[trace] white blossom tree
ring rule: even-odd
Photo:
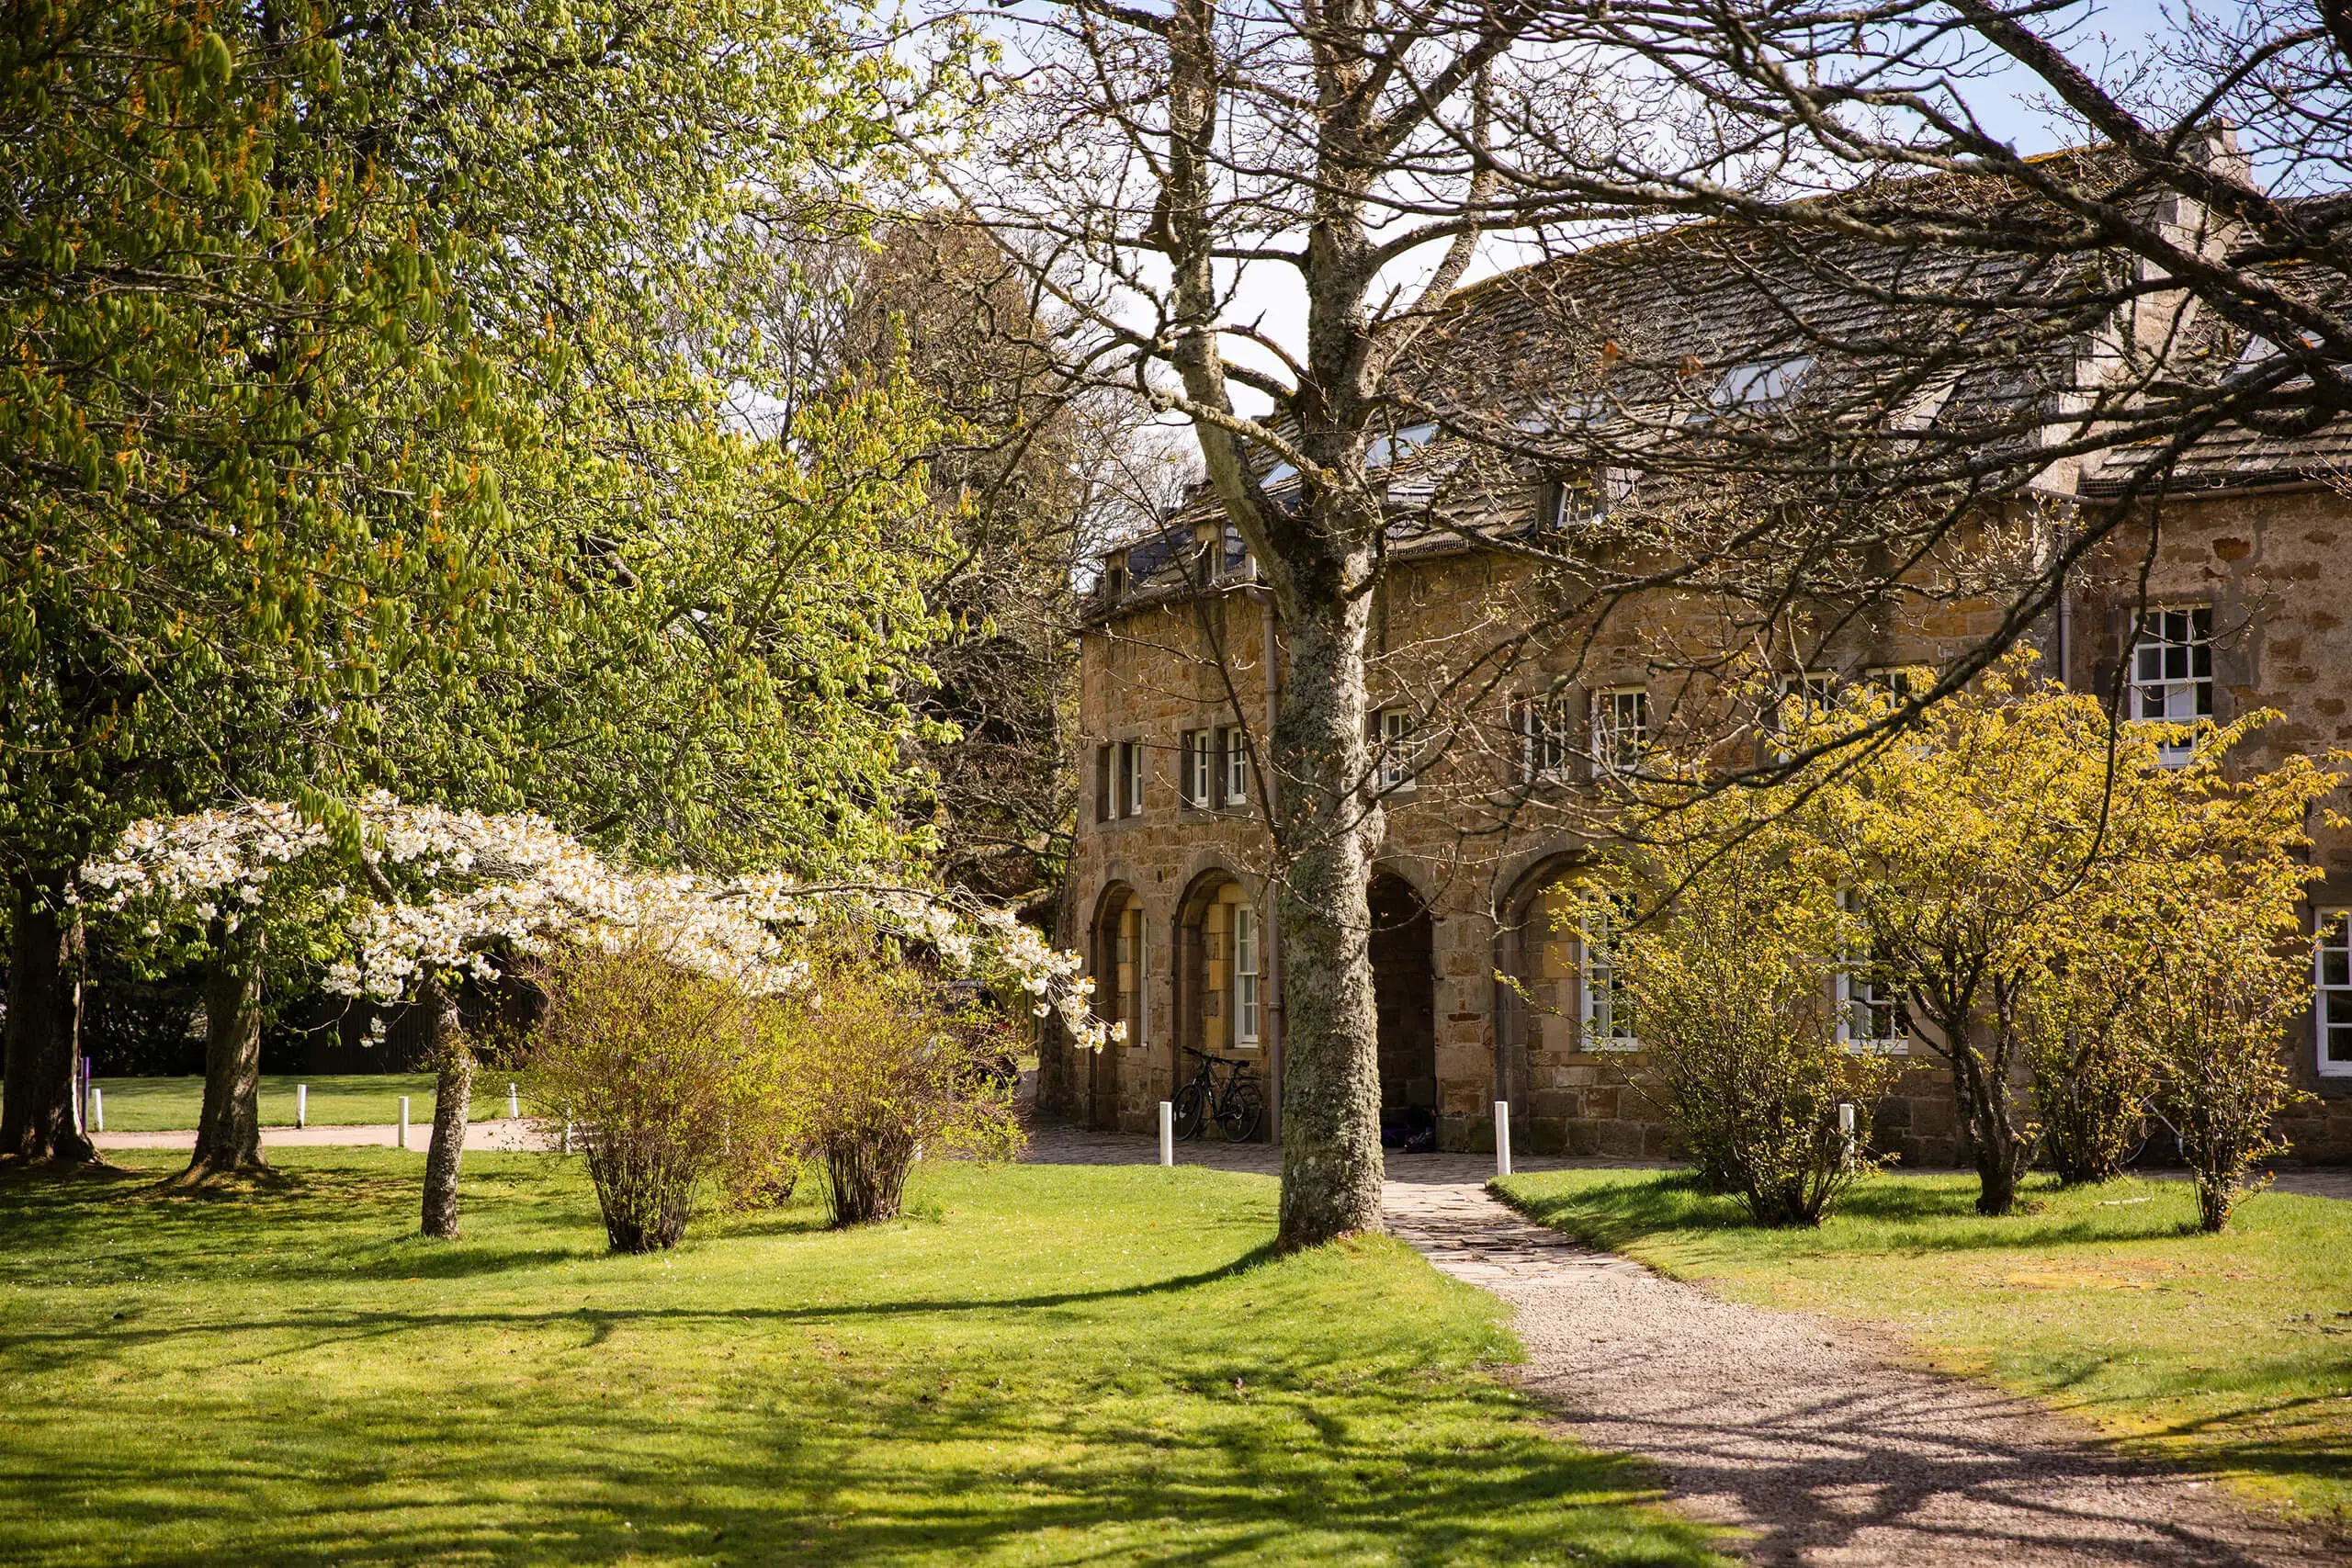
[[[1055,1012],[1080,1043],[1097,1049],[1120,1031],[1092,1015],[1080,956],[1057,951],[1010,912],[964,896],[878,879],[807,885],[778,874],[729,878],[615,866],[539,816],[452,810],[374,794],[336,824],[280,803],[260,802],[134,824],[108,853],[83,867],[79,879],[89,898],[152,940],[202,931],[212,951],[207,1113],[188,1177],[263,1166],[254,1101],[260,1026],[247,926],[267,919],[329,927],[335,948],[323,974],[330,992],[381,1005],[413,1004],[427,1012],[439,1085],[422,1211],[425,1233],[449,1238],[458,1232],[458,1178],[467,1128],[474,1056],[458,1023],[452,990],[463,978],[496,979],[501,956],[529,956],[571,942],[618,950],[650,933],[681,966],[756,993],[788,992],[808,976],[797,939],[827,909],[845,909],[873,931],[932,946],[949,968],[1018,987],[1040,1018]]]

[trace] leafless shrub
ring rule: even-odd
[[[541,1125],[568,1125],[582,1142],[611,1247],[616,1251],[642,1252],[675,1247],[696,1206],[717,1186],[729,1195],[753,1199],[790,1192],[792,1164],[778,1125],[778,1091],[772,1019],[778,1004],[673,964],[657,942],[645,942],[614,952],[576,946],[548,961],[537,976],[548,1003],[528,1053],[528,1074]]]
[[[957,1152],[986,1157],[1009,1157],[1023,1144],[1005,1067],[1015,1036],[1001,1013],[985,1000],[960,1000],[922,967],[839,958],[819,974],[811,993],[779,1009],[773,1020],[795,1145],[811,1164],[823,1168],[831,1222],[838,1227],[891,1218],[899,1213],[908,1171],[919,1156]]]

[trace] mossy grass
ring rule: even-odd
[[[263,1127],[294,1126],[298,1084],[309,1085],[307,1122],[311,1125],[384,1125],[398,1121],[398,1097],[410,1096],[413,1124],[430,1124],[434,1115],[436,1080],[433,1074],[268,1075],[259,1080],[258,1111]],[[200,1077],[99,1078],[107,1132],[150,1132],[196,1129],[202,1101],[203,1080]],[[477,1075],[474,1116],[504,1115],[506,1079],[488,1069]]]
[[[2221,1473],[2260,1500],[2342,1527],[2352,1522],[2352,1202],[2271,1192],[2248,1201],[2221,1235],[2199,1235],[2196,1197],[2188,1181],[2131,1179],[2075,1188],[2035,1178],[2019,1213],[1991,1220],[1975,1214],[1973,1176],[1887,1174],[1859,1183],[1819,1229],[1758,1229],[1736,1200],[1707,1194],[1687,1174],[1584,1170],[1510,1177],[1496,1184],[1507,1198],[1541,1221],[1744,1302],[1804,1310],[1892,1329],[1939,1368],[1991,1380],[2080,1416],[2132,1449]]]
[[[69,1178],[0,1177],[0,1561],[70,1564],[408,1562],[957,1562],[1713,1563],[1703,1531],[1656,1511],[1644,1471],[1559,1443],[1490,1368],[1518,1354],[1502,1306],[1384,1238],[1274,1258],[1272,1180],[1191,1168],[920,1165],[903,1221],[830,1233],[811,1195],[781,1211],[697,1227],[673,1254],[611,1257],[578,1164],[533,1154],[469,1157],[463,1240],[434,1244],[415,1236],[416,1160],[388,1150],[286,1149],[282,1183],[229,1194],[158,1188],[171,1156],[121,1156],[125,1168]]]

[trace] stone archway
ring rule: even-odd
[[[1378,1056],[1383,1112],[1419,1108],[1436,1115],[1439,1109],[1431,917],[1424,901],[1409,883],[1391,872],[1375,871],[1369,886],[1371,926],[1369,943],[1378,1023]]]
[[[1140,898],[1125,884],[1114,884],[1102,896],[1091,931],[1090,972],[1095,979],[1094,1010],[1107,1022],[1126,1022],[1131,1042],[1137,1042],[1143,1019],[1145,919]],[[1115,1131],[1121,1128],[1121,1066],[1133,1046],[1114,1043],[1092,1054],[1088,1077],[1088,1126],[1098,1130]]]
[[[1267,1004],[1266,976],[1272,969],[1262,911],[1241,881],[1226,870],[1212,868],[1195,877],[1179,905],[1176,921],[1176,1009],[1167,1055],[1171,1066],[1170,1089],[1190,1079],[1200,1065],[1186,1050],[1253,1063],[1261,1093],[1272,1099],[1272,1019]],[[1270,1136],[1271,1118],[1261,1121],[1259,1138]]]

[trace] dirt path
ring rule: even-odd
[[[1981,1385],[1912,1370],[1806,1315],[1737,1306],[1525,1221],[1483,1191],[1480,1182],[1431,1169],[1386,1183],[1389,1224],[1445,1272],[1492,1292],[1517,1308],[1516,1328],[1531,1353],[1524,1383],[1563,1414],[1567,1432],[1592,1448],[1641,1454],[1659,1466],[1681,1510],[1752,1532],[1745,1553],[1757,1563],[1921,1568],[2312,1568],[2346,1562],[2341,1554],[2249,1516],[2204,1483],[2118,1461],[2048,1412]]]

